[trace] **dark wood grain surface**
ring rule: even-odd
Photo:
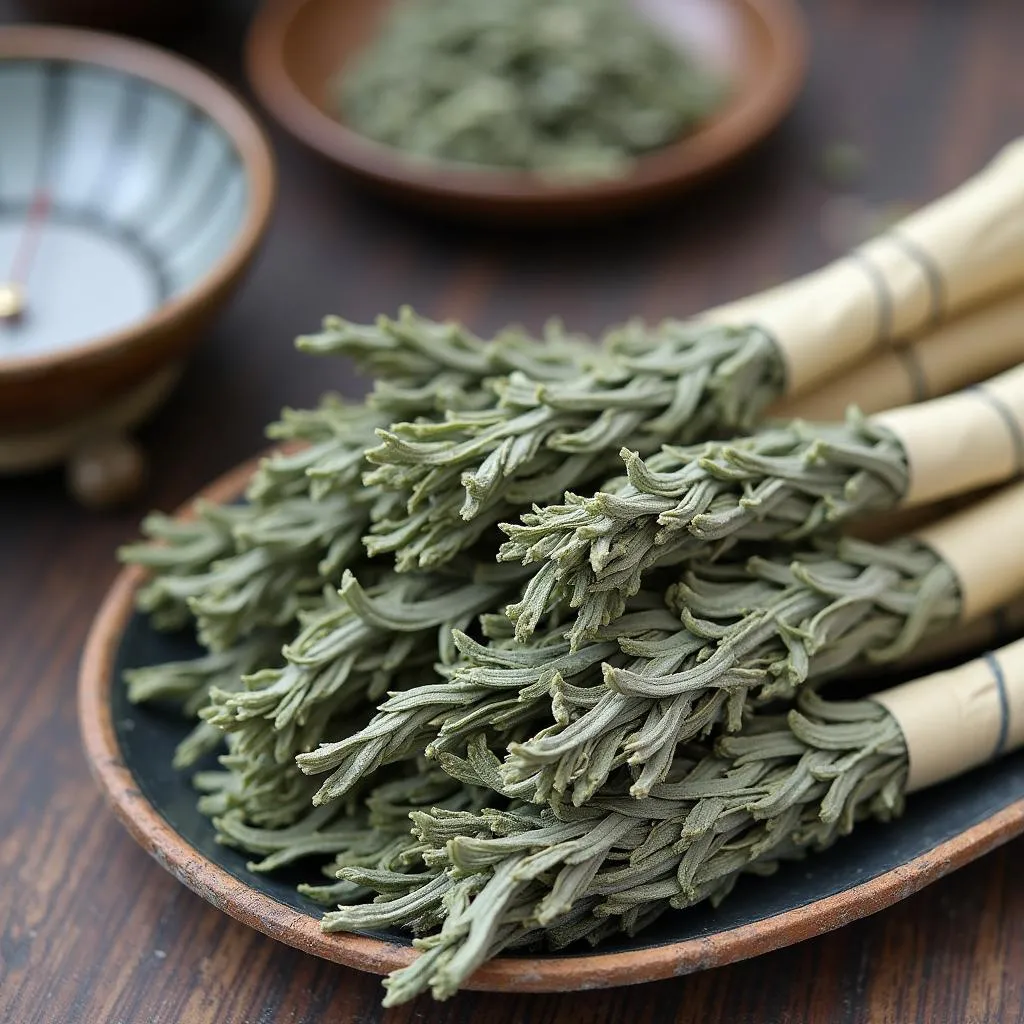
[[[74,689],[77,662],[90,617],[115,572],[113,552],[148,507],[170,508],[261,444],[261,427],[283,404],[309,403],[325,386],[356,394],[362,386],[343,362],[319,363],[294,353],[290,340],[329,310],[364,319],[407,302],[432,315],[460,317],[481,331],[515,319],[534,327],[556,312],[572,326],[592,330],[630,314],[683,314],[815,266],[837,251],[826,208],[834,195],[818,173],[822,149],[838,139],[858,143],[868,160],[858,194],[872,204],[917,203],[957,183],[1024,127],[1024,10],[1018,0],[807,0],[814,48],[810,84],[795,114],[772,140],[717,182],[629,223],[519,236],[414,219],[349,189],[332,170],[273,129],[281,170],[280,202],[264,253],[241,294],[206,341],[175,398],[143,434],[157,470],[143,498],[130,510],[102,517],[81,512],[66,501],[58,475],[0,481],[0,1021],[11,1024],[312,1024],[316,1022],[478,1022],[545,1024],[600,1022],[995,1022],[1024,1021],[1024,842],[1015,842],[888,911],[816,940],[745,963],[639,988],[561,996],[461,996],[442,1006],[424,1000],[384,1014],[378,980],[304,956],[243,928],[183,888],[135,846],[105,807],[88,774],[76,731]],[[175,45],[240,84],[238,55],[249,4],[225,1]],[[0,2],[0,21],[19,17],[10,3]]]

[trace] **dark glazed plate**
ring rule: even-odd
[[[415,162],[396,149],[373,142],[338,121],[329,107],[329,86],[339,69],[369,41],[393,0],[267,0],[252,24],[247,44],[247,68],[251,86],[268,109],[293,136],[355,176],[401,200],[456,216],[518,223],[580,220],[618,212],[674,193],[724,166],[764,138],[790,109],[803,82],[806,68],[806,36],[802,16],[793,0],[633,0],[668,36],[682,39],[694,54],[732,83],[730,98],[697,130],[679,141],[641,157],[625,177],[586,183],[554,183],[523,172]]]
[[[771,878],[746,878],[718,910],[703,907],[667,914],[641,936],[552,956],[507,956],[485,965],[471,980],[469,988],[499,991],[568,991],[650,981],[740,960],[817,935],[885,908],[1024,831],[1024,754],[1017,754],[911,798],[906,816],[887,826],[866,825],[828,852],[785,867]],[[188,887],[228,914],[272,937],[325,959],[380,974],[406,964],[417,954],[403,935],[324,935],[319,928],[320,908],[294,892],[295,878],[268,878],[247,872],[244,854],[216,844],[210,822],[198,813],[189,779],[170,768],[173,749],[189,726],[171,711],[129,705],[119,678],[125,669],[195,654],[190,638],[156,633],[133,609],[133,596],[143,574],[131,568],[118,576],[95,621],[83,656],[79,695],[80,726],[90,767],[118,816],[143,847]],[[248,464],[216,482],[204,495],[213,500],[230,500],[240,493],[252,467]]]

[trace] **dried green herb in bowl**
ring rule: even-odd
[[[504,0],[498,5],[469,0],[405,0],[396,7],[366,51],[338,76],[334,90],[337,115],[360,133],[421,159],[525,170],[556,177],[585,178],[617,177],[627,172],[634,157],[683,138],[713,111],[726,95],[725,84],[624,0]]]

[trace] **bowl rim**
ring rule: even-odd
[[[121,755],[109,699],[120,641],[134,610],[135,593],[147,577],[141,566],[122,569],[105,597],[88,634],[77,680],[79,727],[89,769],[114,812],[133,838],[180,882],[221,911],[266,936],[323,959],[379,975],[409,964],[418,954],[412,947],[364,935],[322,932],[317,920],[250,886],[198,852],[142,793]],[[482,965],[462,987],[480,991],[560,992],[604,988],[665,979],[754,957],[825,933],[886,908],[1024,832],[1024,801],[1023,797],[926,852],[875,877],[837,893],[781,913],[703,937],[644,946],[629,951],[536,957],[499,957]],[[197,499],[223,503],[239,498],[259,461],[259,456],[232,469],[186,503],[176,515],[188,518]]]
[[[111,359],[138,344],[144,344],[154,331],[170,330],[193,310],[206,304],[245,268],[267,227],[277,191],[277,173],[272,149],[265,132],[241,98],[226,84],[194,62],[156,46],[113,34],[59,26],[17,25],[0,29],[0,62],[11,60],[49,60],[100,67],[142,79],[183,98],[198,108],[229,137],[241,161],[249,188],[245,219],[236,232],[230,248],[197,282],[127,327],[65,349],[39,355],[0,358],[0,382],[36,377],[58,368],[64,370],[99,359]]]
[[[760,141],[777,125],[796,99],[807,73],[808,41],[803,15],[792,0],[728,0],[747,21],[755,20],[773,45],[768,74],[741,92],[689,136],[637,158],[635,169],[623,177],[580,183],[551,183],[525,172],[415,162],[389,146],[371,140],[334,119],[306,98],[290,75],[284,59],[285,41],[294,21],[311,0],[266,0],[252,21],[246,42],[245,63],[250,86],[266,108],[291,135],[341,166],[371,180],[437,199],[493,204],[520,211],[533,204],[590,203],[597,207],[603,202],[659,193],[686,181],[697,180]]]

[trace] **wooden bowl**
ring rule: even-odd
[[[675,144],[639,158],[627,177],[576,184],[552,183],[522,172],[416,164],[397,150],[372,141],[337,121],[328,104],[329,84],[347,60],[370,40],[391,0],[269,0],[253,22],[247,46],[247,68],[253,88],[270,111],[298,139],[373,186],[418,205],[462,216],[517,222],[579,219],[624,211],[675,192],[723,166],[759,141],[775,126],[794,101],[806,71],[806,36],[798,9],[788,0],[645,0],[644,9],[692,36],[691,48],[727,75],[733,85],[729,100],[695,132]]]
[[[490,991],[573,991],[659,980],[748,958],[819,935],[889,906],[1024,832],[1024,751],[998,759],[959,778],[913,795],[904,816],[889,824],[865,823],[831,849],[783,867],[772,877],[743,879],[717,910],[705,905],[669,913],[634,938],[614,936],[594,950],[586,946],[548,955],[504,955],[480,967],[465,987]],[[89,767],[118,818],[140,845],[177,879],[219,909],[260,932],[316,956],[365,971],[384,973],[409,964],[417,955],[406,935],[396,932],[370,934],[324,933],[319,926],[323,909],[295,892],[294,879],[249,872],[245,853],[217,843],[212,823],[199,813],[189,775],[171,768],[172,751],[191,726],[172,710],[129,704],[121,675],[126,668],[193,657],[201,653],[189,637],[157,633],[134,608],[135,595],[146,574],[136,566],[119,574],[92,624],[81,663],[78,697],[79,724]],[[221,504],[241,496],[255,462],[240,466],[211,485],[200,497]],[[306,878],[323,882],[315,863]]]
[[[242,103],[214,78],[182,59],[145,44],[82,30],[28,26],[0,29],[0,109],[19,112],[3,126],[4,173],[0,178],[0,284],[20,249],[38,198],[45,195],[47,211],[36,238],[24,317],[0,324],[0,470],[21,470],[69,459],[80,438],[133,425],[165,396],[180,363],[240,281],[267,227],[276,180],[271,152],[260,128]]]

